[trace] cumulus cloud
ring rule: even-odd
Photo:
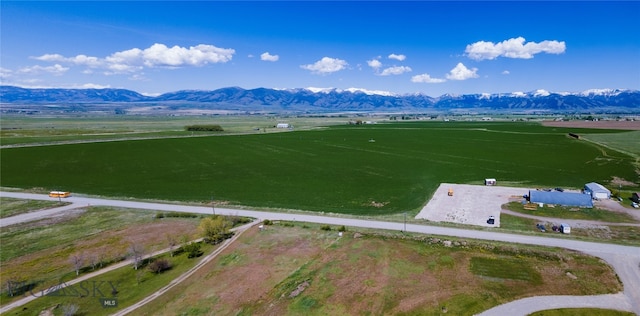
[[[339,71],[345,69],[349,64],[344,60],[338,59],[336,58],[324,57],[318,61],[313,64],[301,65],[300,67],[303,69],[308,70],[315,74],[327,74]]]
[[[510,73],[510,71],[506,70],[504,70],[501,74],[505,75],[509,75]]]
[[[531,42],[525,43],[525,38],[524,37],[513,38],[497,43],[482,41],[467,45],[465,52],[468,57],[475,60],[483,60],[487,59],[492,60],[498,57],[529,59],[533,58],[535,54],[541,53],[558,54],[564,53],[566,49],[566,45],[564,41],[546,40],[539,43]]]
[[[145,49],[136,48],[115,52],[108,56],[102,58],[80,54],[69,58],[59,54],[47,54],[32,58],[40,61],[64,63],[72,65],[85,66],[91,68],[100,68],[105,70],[105,74],[114,74],[129,73],[139,71],[144,68],[166,67],[173,68],[192,66],[202,66],[211,63],[225,63],[231,60],[235,53],[235,49],[221,48],[212,45],[200,44],[195,46],[187,47],[176,46],[170,47],[157,43]]]
[[[56,64],[52,66],[42,66],[38,65],[27,67],[22,68],[18,70],[19,73],[24,74],[32,74],[49,73],[55,75],[61,75],[68,71],[69,69],[68,67],[64,67],[59,64]]]
[[[11,76],[13,72],[12,70],[0,67],[0,78],[7,78],[11,77]]]
[[[429,74],[425,73],[425,74],[418,75],[411,77],[411,81],[415,83],[441,83],[446,82],[446,79],[436,78],[432,78]]]
[[[272,55],[268,52],[266,52],[262,54],[261,53],[260,57],[262,61],[269,61],[274,62],[279,60],[279,55]]]
[[[447,79],[452,80],[465,80],[478,77],[477,72],[478,69],[476,68],[469,69],[461,63],[458,63],[446,76]]]
[[[378,69],[382,66],[382,63],[377,59],[374,59],[367,61],[368,66],[370,66],[372,68],[377,70]]]
[[[395,75],[399,75],[403,73],[412,71],[413,70],[409,67],[405,66],[392,66],[394,67],[389,67],[383,70],[380,74],[382,76]]]
[[[394,60],[402,61],[406,59],[406,56],[401,54],[391,54],[387,57],[390,59],[396,59]]]

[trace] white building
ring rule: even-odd
[[[290,124],[286,123],[278,123],[276,126],[276,128],[292,128],[292,126]]]
[[[611,195],[611,194],[610,190],[599,184],[594,182],[593,182],[586,184],[584,187],[584,192],[591,195],[592,199],[597,199],[595,200],[604,199],[609,199]]]

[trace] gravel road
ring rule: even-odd
[[[536,236],[531,236],[454,228],[412,224],[406,224],[406,231],[418,233],[494,241],[498,241],[572,249],[599,257],[608,262],[614,268],[624,285],[623,299],[615,295],[600,298],[607,302],[600,305],[604,308],[609,308],[610,304],[615,304],[616,309],[630,311],[640,315],[640,247],[628,246]],[[221,208],[216,207],[216,214],[245,216],[260,219],[282,220],[306,222],[400,231],[404,229],[404,223],[342,218],[316,215],[293,214]],[[212,212],[211,207],[190,206],[155,203],[113,200],[79,197],[70,197],[65,201],[75,203],[78,207],[90,205],[98,205],[150,210],[186,212],[208,214]],[[510,315],[526,315],[530,313],[525,307],[537,305],[539,309],[552,308],[557,300],[556,296],[548,297],[544,296],[515,301],[486,311],[482,315],[506,315],[499,308],[506,305],[515,306],[516,313],[506,313]],[[51,200],[47,195],[16,193],[12,192],[0,192],[0,197],[10,197],[26,199]],[[575,307],[592,307],[593,300],[575,300]],[[519,310],[516,304],[522,304],[523,312]],[[41,212],[33,212],[34,215]]]

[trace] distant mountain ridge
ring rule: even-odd
[[[151,104],[176,109],[187,109],[191,108],[244,111],[293,111],[316,112],[339,111],[444,111],[468,109],[502,111],[542,110],[549,111],[607,111],[640,112],[640,91],[619,89],[594,89],[576,93],[557,93],[540,90],[525,93],[521,92],[513,93],[453,95],[447,94],[435,98],[421,94],[411,94],[397,95],[382,91],[372,91],[354,88],[345,90],[312,88],[300,89],[269,89],[265,88],[249,89],[230,87],[210,91],[198,90],[183,90],[152,97],[124,89],[32,89],[9,86],[0,86],[0,103],[8,105],[32,105],[53,104],[63,106],[72,104],[75,111],[81,110],[83,104],[104,104],[113,103],[122,108],[130,108],[144,106]]]

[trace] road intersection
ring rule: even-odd
[[[294,221],[398,231],[403,230],[407,232],[464,238],[554,247],[570,249],[596,256],[604,260],[614,268],[624,286],[623,293],[594,296],[549,296],[526,298],[495,307],[482,313],[481,315],[526,315],[536,310],[554,308],[562,308],[595,307],[630,311],[640,315],[640,247],[581,241],[564,238],[555,238],[456,228],[372,220],[301,214],[257,211],[253,210],[224,208],[216,207],[215,212],[220,215],[243,216],[262,219]],[[163,211],[186,212],[204,214],[212,214],[212,207],[103,199],[84,197],[71,197],[64,200],[74,204],[61,208],[27,213],[0,220],[0,227],[11,225],[16,223],[30,221],[78,208],[94,205]],[[9,192],[0,192],[0,197],[41,200],[55,200],[46,195]]]

